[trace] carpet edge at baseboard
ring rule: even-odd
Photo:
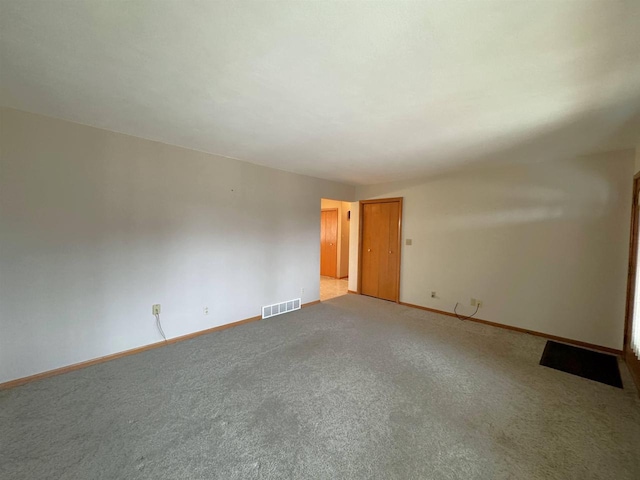
[[[572,339],[566,338],[522,328],[500,323],[485,320],[476,318],[470,318],[465,320],[500,328],[541,337],[556,341],[604,352],[621,356],[623,354],[622,350],[614,349],[612,348]],[[452,317],[457,318],[454,313],[404,302],[398,302],[402,305],[409,307],[432,312]]]
[[[223,330],[244,324],[261,320],[262,316],[256,316],[203,330],[198,331],[177,337],[171,338],[166,341],[157,342],[130,349],[100,357],[46,371],[0,383],[0,390],[6,390],[36,381],[82,369],[98,364],[124,357],[137,354],[146,351],[187,340],[218,331]],[[301,309],[321,303],[320,299],[301,305]]]

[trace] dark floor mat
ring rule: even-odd
[[[552,341],[547,341],[540,363],[542,365],[619,388],[623,388],[616,356],[597,352],[574,346],[559,343]]]

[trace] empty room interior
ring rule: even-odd
[[[638,274],[640,207],[640,3],[636,0],[586,0],[543,2],[518,0],[434,1],[0,0],[0,479],[640,479],[640,280]]]

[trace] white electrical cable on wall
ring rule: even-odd
[[[154,315],[156,318],[156,325],[158,330],[166,342],[167,342],[167,339],[162,327],[159,314],[154,314]]]

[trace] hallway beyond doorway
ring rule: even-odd
[[[346,295],[348,290],[348,279],[337,279],[324,276],[320,276],[320,300],[323,301],[339,296]]]

